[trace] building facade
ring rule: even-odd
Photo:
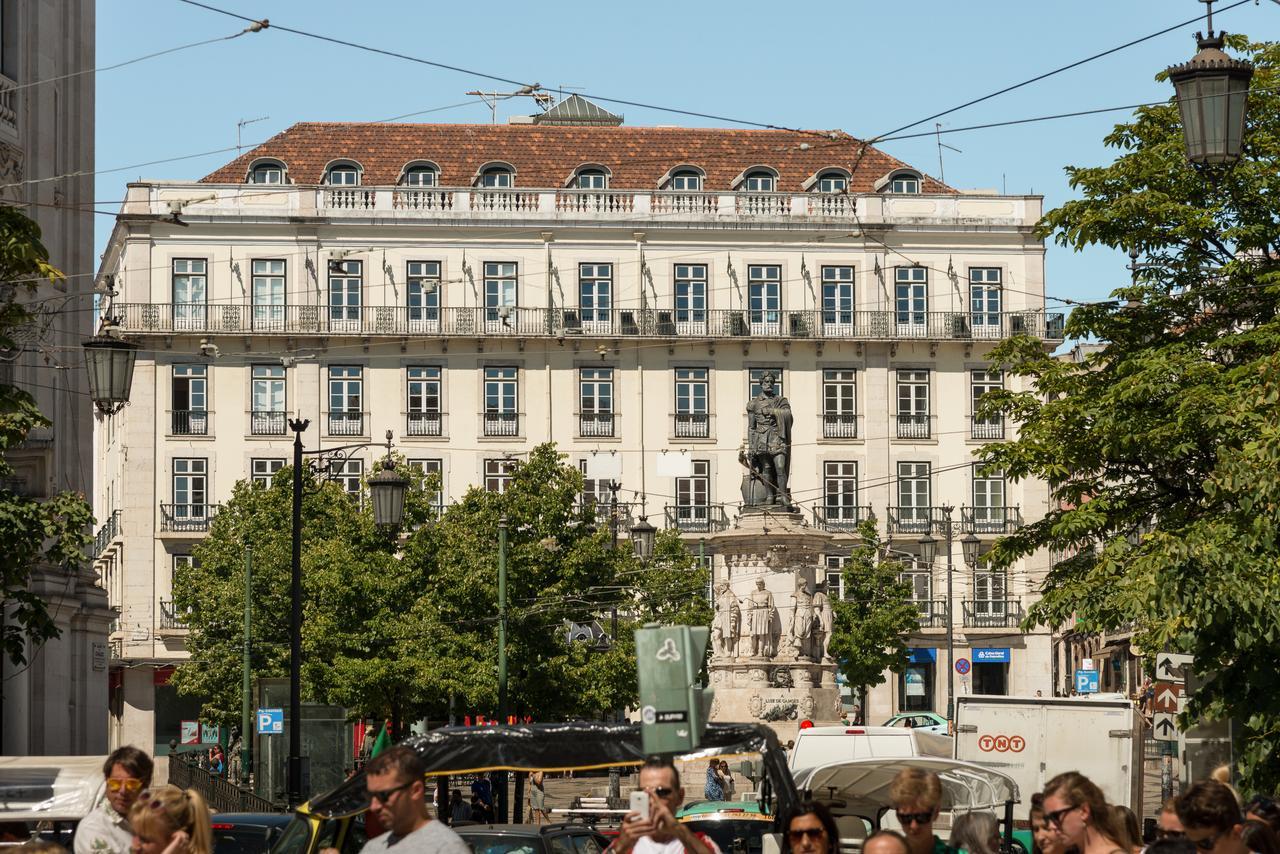
[[[171,608],[171,579],[239,479],[268,477],[290,458],[289,418],[307,418],[306,447],[376,439],[393,429],[396,450],[442,477],[442,503],[475,486],[503,490],[511,462],[548,439],[585,472],[589,497],[607,503],[613,481],[627,518],[679,528],[696,552],[708,534],[733,524],[739,502],[746,405],[765,373],[774,372],[795,416],[790,487],[809,524],[839,533],[839,548],[825,558],[834,574],[854,540],[853,528],[874,513],[897,547],[910,553],[943,506],[985,542],[1045,511],[1045,488],[976,473],[973,449],[1006,436],[1006,425],[975,416],[974,399],[1009,379],[991,371],[983,356],[1005,335],[1026,332],[1053,346],[1062,338],[1062,316],[1044,311],[1043,245],[1031,231],[1042,210],[1039,197],[958,192],[847,136],[819,133],[527,124],[497,125],[297,124],[197,183],[131,183],[99,274],[118,294],[108,310],[126,337],[141,343],[130,406],[101,425],[96,449],[103,462],[96,498],[101,514],[118,514],[119,532],[99,562],[121,612],[118,641],[121,702],[115,709],[116,741],[167,743],[184,700],[161,695],[164,668],[184,658],[182,618]],[[1015,628],[1042,566],[1031,560],[1004,575],[964,565],[957,537],[953,583],[957,650],[991,650],[972,688],[1013,693],[1050,688],[1050,640]],[[870,714],[945,704],[943,625],[938,614],[946,571],[921,568],[911,576],[922,613],[911,675],[873,692]],[[354,492],[379,451],[371,449],[338,474]]]
[[[93,0],[6,0],[0,4],[0,194],[6,204],[17,204],[38,223],[52,263],[68,275],[64,285],[39,289],[31,303],[36,321],[15,335],[22,348],[0,353],[0,381],[29,390],[53,426],[32,431],[24,444],[6,455],[16,471],[6,488],[40,499],[65,490],[91,495],[93,416],[78,352],[81,341],[92,333],[94,113],[94,75],[80,73],[95,67]],[[108,632],[112,614],[90,564],[78,573],[35,567],[29,585],[44,599],[61,635],[40,645],[28,643],[24,666],[0,661],[0,754],[71,754],[104,752],[107,741]]]

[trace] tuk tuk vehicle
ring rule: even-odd
[[[448,776],[491,771],[505,771],[525,774],[538,770],[547,772],[600,770],[612,767],[637,768],[646,761],[639,724],[621,723],[572,722],[488,727],[444,727],[402,741],[424,760],[428,785],[448,789]],[[271,849],[271,854],[317,854],[322,848],[335,848],[342,854],[357,854],[366,839],[362,818],[370,806],[363,768],[335,789],[315,797],[296,808],[295,817]],[[762,725],[709,724],[697,751],[676,758],[685,761],[711,757],[732,758],[745,755],[759,755],[763,774],[758,791],[759,810],[778,828],[781,818],[796,801],[796,790],[786,764],[785,753],[772,730]]]
[[[0,826],[5,826],[7,839],[0,842],[0,846],[15,846],[37,837],[57,842],[70,849],[76,825],[98,805],[104,795],[105,783],[102,768],[107,756],[0,756]],[[26,837],[19,839],[11,838],[22,835],[21,828]]]
[[[800,796],[823,802],[832,810],[840,836],[842,850],[859,850],[867,836],[879,829],[893,805],[888,794],[894,777],[905,768],[917,768],[938,774],[942,790],[941,812],[953,816],[970,812],[993,812],[1001,825],[1002,851],[1026,853],[1030,846],[1014,836],[1014,806],[1020,799],[1017,783],[1011,776],[994,769],[962,761],[937,757],[918,756],[893,759],[860,759],[826,764],[795,771],[795,784]]]

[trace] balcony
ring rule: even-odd
[[[917,606],[919,613],[919,628],[947,628],[947,599],[918,599],[913,602]]]
[[[928,439],[933,438],[933,424],[934,416],[925,414],[908,413],[910,414],[898,413],[896,417],[896,438],[901,439]]]
[[[1021,528],[1023,524],[1019,506],[980,506],[972,507],[966,506],[961,508],[961,519],[962,527],[965,531],[977,534],[1009,534]]]
[[[483,422],[483,435],[491,437],[515,437],[519,435],[519,415],[515,412],[486,412],[482,414]]]
[[[405,435],[412,437],[438,437],[442,435],[442,412],[409,412],[406,417],[406,428]]]
[[[872,517],[871,506],[840,505],[819,505],[812,508],[814,527],[830,532],[855,532],[862,523]]]
[[[704,505],[668,505],[664,507],[665,525],[669,528],[675,528],[684,533],[707,533],[727,530],[729,522],[726,506],[717,504],[708,504]]]
[[[678,438],[710,438],[710,415],[706,413],[675,413],[674,418],[674,435]]]
[[[931,531],[935,525],[943,522],[944,518],[941,507],[921,506],[889,506],[887,510],[887,533],[892,534],[902,533],[909,534],[923,534]]]
[[[1005,599],[977,600],[964,600],[963,605],[964,628],[1017,628],[1024,616],[1021,604],[1017,599]]]
[[[161,532],[207,532],[213,519],[219,510],[219,505],[203,504],[161,504]]]
[[[120,524],[121,510],[114,510],[95,533],[92,557],[96,559],[104,553],[115,538],[119,536],[121,532]]]
[[[583,437],[596,438],[601,437],[606,438],[614,436],[614,412],[602,412],[588,413],[584,412],[579,414],[579,435]]]
[[[276,436],[286,435],[287,419],[287,413],[280,411],[251,411],[250,416],[251,435]]]
[[[609,498],[596,499],[589,495],[583,497],[579,504],[582,509],[590,513],[600,527],[612,530],[614,522],[616,508],[616,518],[617,530],[620,540],[626,538],[630,529],[634,523],[641,506],[637,503],[619,502],[615,505]]]
[[[1003,418],[980,418],[976,416],[971,416],[971,438],[985,440],[996,440],[1005,438],[1005,427]]]
[[[254,307],[246,303],[212,302],[207,304],[123,303],[113,304],[122,331],[129,334],[341,335],[403,337],[424,335],[450,337],[621,337],[681,340],[764,338],[781,340],[866,341],[943,340],[973,337],[954,335],[958,321],[967,321],[968,315],[952,312],[919,312],[902,320],[892,311],[824,312],[820,310],[750,311],[724,309],[689,312],[690,320],[677,320],[677,312],[660,308],[632,309],[593,309],[589,320],[575,307],[548,308],[516,307],[493,308],[457,306],[432,309],[428,320],[422,308],[392,305],[338,306],[297,304],[274,307],[270,322],[255,321]],[[1001,320],[992,339],[1024,333],[1048,341],[1060,340],[1061,314],[1028,311],[993,315]]]
[[[188,629],[184,615],[179,615],[173,600],[159,600],[160,612],[158,626],[160,631],[179,631]]]
[[[858,423],[859,416],[851,413],[824,413],[822,417],[823,423],[823,438],[834,439],[855,439],[859,436]]]
[[[328,415],[328,435],[343,437],[358,437],[364,435],[364,413],[357,411],[341,411],[337,412],[331,411]]]
[[[209,412],[202,410],[171,410],[171,435],[192,435],[201,436],[208,435],[209,429]]]

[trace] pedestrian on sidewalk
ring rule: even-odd
[[[717,761],[713,759],[708,763],[704,788],[704,799],[711,801],[720,801],[724,800],[724,792],[721,780]]]
[[[133,838],[133,830],[128,820],[130,810],[142,791],[150,786],[153,772],[152,758],[134,746],[119,747],[109,755],[103,766],[106,796],[77,826],[73,844],[74,854],[127,854],[130,850]]]
[[[530,820],[535,826],[539,826],[550,821],[550,816],[547,808],[544,771],[538,770],[530,773],[528,780],[529,784],[528,797],[530,809]]]

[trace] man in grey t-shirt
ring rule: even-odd
[[[383,827],[390,828],[387,832],[367,842],[361,854],[470,854],[470,849],[457,834],[442,822],[430,819],[428,812],[424,763],[414,750],[399,745],[380,753],[365,765],[367,791],[370,798],[370,807]]]

